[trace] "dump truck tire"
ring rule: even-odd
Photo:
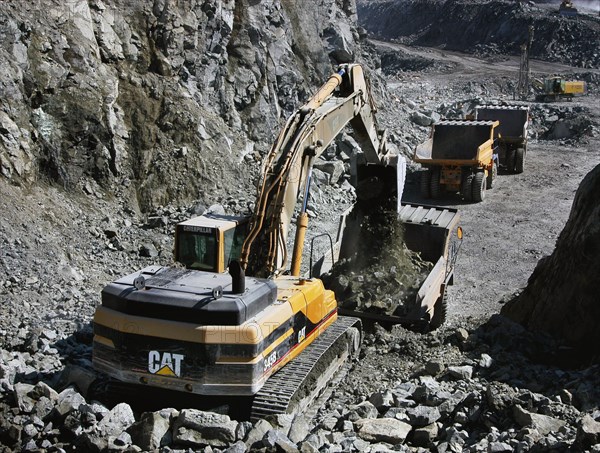
[[[485,176],[484,172],[478,172],[473,176],[472,187],[472,201],[476,202],[480,202],[484,200],[485,196],[486,185]]]
[[[524,172],[524,168],[525,152],[524,148],[519,148],[516,150],[515,157],[515,173],[519,174]]]
[[[507,172],[512,173],[514,172],[515,164],[516,151],[513,147],[512,149],[507,149],[506,154],[506,166]]]
[[[447,296],[447,291],[445,287],[442,295],[438,298],[434,305],[433,310],[433,315],[429,323],[429,332],[437,329],[443,325],[446,319],[447,313],[447,307],[448,303]]]
[[[492,189],[493,187],[494,182],[497,176],[498,170],[497,164],[498,163],[494,162],[492,169],[488,174],[487,178],[486,179],[486,188],[488,189]]]
[[[431,169],[430,193],[431,198],[439,198],[441,190],[440,187],[440,176],[441,172],[439,167],[435,167]]]
[[[426,198],[430,198],[431,194],[430,190],[431,178],[431,173],[428,169],[424,171],[420,172],[420,192],[422,197]]]
[[[461,187],[461,194],[462,198],[466,201],[471,201],[472,199],[472,190],[473,174],[469,173],[464,175],[462,180]]]

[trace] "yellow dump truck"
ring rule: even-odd
[[[495,130],[497,140],[496,141],[498,153],[498,163],[507,173],[521,173],[524,171],[525,159],[527,151],[527,136],[529,121],[529,106],[525,105],[483,105],[475,107],[475,119],[480,120],[497,120],[501,123]]]
[[[583,81],[567,81],[560,77],[553,77],[540,80],[542,79],[534,79],[532,82],[534,88],[538,93],[536,96],[536,100],[546,102],[562,100],[572,100],[573,97],[586,94],[587,90],[586,83]]]
[[[426,198],[437,198],[441,195],[442,191],[459,192],[464,200],[478,202],[484,200],[486,188],[492,188],[498,167],[498,158],[495,142],[495,129],[500,125],[499,121],[465,120],[444,120],[432,125],[430,138],[416,147],[413,159],[416,163],[420,163],[424,169],[421,173],[420,187],[422,196]]]

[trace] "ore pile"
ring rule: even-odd
[[[396,326],[391,333],[380,328],[366,336],[358,363],[315,417],[283,415],[252,423],[222,414],[193,408],[167,408],[138,413],[126,402],[108,406],[90,398],[87,391],[94,376],[80,367],[70,366],[52,379],[41,379],[32,371],[33,357],[54,357],[57,362],[65,359],[44,335],[37,340],[38,352],[29,347],[23,352],[0,351],[0,452],[35,451],[138,452],[142,451],[181,452],[197,451],[214,452],[305,452],[378,451],[426,452],[600,451],[599,366],[580,366],[572,361],[572,354],[547,337],[530,333],[503,317],[496,315],[482,325],[467,321],[456,327],[443,327],[424,336]],[[73,336],[67,341],[81,350],[89,350],[89,342],[84,334],[78,340]]]
[[[371,212],[360,216],[359,224],[360,228],[357,237],[352,238],[356,248],[352,254],[336,263],[329,274],[323,278],[325,285],[336,293],[336,297],[343,308],[354,310],[402,316],[410,312],[414,306],[418,290],[432,268],[432,263],[422,260],[419,254],[406,248],[403,238],[403,226],[397,219],[396,212],[383,207],[379,207]]]

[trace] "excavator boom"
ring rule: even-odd
[[[341,66],[305,105],[291,116],[268,154],[254,212],[250,224],[250,230],[242,248],[241,263],[248,274],[265,277],[282,272],[288,262],[287,245],[288,231],[298,200],[303,199],[300,212],[301,228],[305,228],[306,217],[305,213],[312,166],[314,162],[348,124],[352,126],[367,163],[380,166],[397,165],[397,155],[389,150],[384,131],[378,130],[374,114],[375,106],[361,66],[354,64]],[[299,273],[298,255],[292,261],[292,275]],[[294,250],[298,250],[301,244],[296,243]],[[303,236],[297,237],[299,242],[303,241]]]

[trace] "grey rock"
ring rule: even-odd
[[[337,425],[339,420],[338,417],[337,417],[330,415],[324,417],[320,424],[320,426],[329,431],[330,431],[334,430]],[[359,418],[361,418],[355,413],[354,412],[354,417]]]
[[[148,217],[147,226],[150,228],[158,228],[168,226],[168,217],[164,216],[150,216],[152,217]]]
[[[379,413],[376,407],[369,401],[363,401],[362,403],[349,407],[349,412],[350,410],[352,416],[348,417],[352,422],[358,419],[373,418],[378,418]]]
[[[372,403],[377,409],[381,413],[387,410],[394,405],[394,396],[389,389],[383,392],[375,392],[370,396],[368,401]]]
[[[431,424],[435,422],[440,419],[441,415],[437,407],[419,406],[414,408],[410,408],[406,410],[410,425],[414,427],[423,427]]]
[[[292,421],[288,436],[293,443],[297,444],[304,440],[310,433],[311,427],[306,417],[301,414],[297,414]]]
[[[371,442],[386,442],[394,444],[402,443],[405,440],[412,428],[409,424],[395,419],[387,418],[381,418],[379,419],[362,419],[355,422],[355,426],[360,437],[365,440]]]
[[[515,405],[513,409],[513,415],[517,423],[518,423],[522,426],[528,426],[533,428],[543,435],[546,435],[552,432],[556,432],[567,423],[566,422],[546,415],[529,412],[518,405]]]
[[[266,432],[262,440],[264,446],[268,448],[274,448],[278,451],[281,451],[285,453],[293,453],[298,451],[296,444],[291,441],[283,432],[275,429],[272,429]]]
[[[74,388],[70,387],[59,393],[58,398],[58,402],[55,409],[59,416],[65,416],[69,413],[74,410],[78,410],[81,405],[86,403],[85,399]]]
[[[157,248],[152,243],[148,242],[144,243],[140,246],[139,251],[140,256],[145,257],[151,257],[149,258],[157,257],[159,253],[158,252]]]
[[[413,431],[412,440],[412,444],[416,446],[423,447],[430,447],[435,440],[437,439],[439,430],[436,423],[432,423],[432,424],[421,427],[415,428]]]
[[[503,442],[491,442],[488,447],[488,453],[509,453],[514,451],[514,449],[510,444]]]
[[[102,435],[96,432],[85,432],[77,438],[77,446],[80,450],[92,453],[99,453],[108,449],[108,439]]]
[[[262,418],[255,423],[253,428],[249,432],[245,440],[245,444],[250,448],[252,448],[254,444],[261,441],[266,433],[274,427],[267,421]]]
[[[320,160],[314,163],[314,168],[318,169],[327,175],[328,184],[333,185],[338,183],[341,177],[344,173],[345,169],[343,162],[337,160],[327,161]]]
[[[586,414],[581,420],[579,425],[577,429],[576,442],[577,445],[583,448],[589,448],[593,445],[600,443],[600,422],[597,421],[588,414]]]
[[[58,393],[52,388],[45,383],[41,381],[34,386],[29,395],[36,400],[42,398],[40,397],[45,397],[54,402],[58,401],[59,397]]]
[[[132,442],[144,450],[153,450],[170,443],[171,438],[170,425],[170,421],[168,416],[164,416],[159,412],[143,413],[140,420],[132,425],[127,431],[131,434]]]
[[[447,370],[449,375],[457,379],[471,379],[473,372],[473,367],[469,365],[465,365],[463,366],[449,366]]]
[[[455,336],[460,342],[464,342],[468,339],[469,335],[468,331],[465,329],[461,327],[459,328],[457,328],[455,332]]]
[[[33,390],[34,386],[30,384],[22,383],[16,383],[14,386],[13,394],[18,407],[21,412],[26,413],[31,413],[33,410],[36,403],[34,399],[29,396],[29,393]]]
[[[410,116],[410,120],[414,123],[420,126],[426,127],[431,125],[433,123],[433,119],[431,117],[419,112],[413,112]]]
[[[282,432],[287,436],[291,427],[294,416],[291,414],[277,414],[279,415],[272,416],[268,418],[269,421],[273,427],[273,428]]]
[[[443,370],[444,372],[445,367],[444,363],[440,361],[430,361],[425,364],[425,372],[432,376],[436,376],[439,375]]]
[[[192,409],[183,409],[173,424],[174,440],[188,446],[195,446],[210,445],[218,447],[224,447],[236,441],[236,430],[238,422],[232,420],[226,415],[219,414]]]
[[[305,440],[301,442],[299,446],[302,453],[317,453],[323,444],[323,443],[319,436],[315,434],[310,434]]]
[[[126,403],[120,403],[110,410],[110,411],[98,424],[98,430],[105,436],[119,436],[124,431],[128,429],[135,421],[133,412],[130,406]]]
[[[483,355],[482,353],[478,363],[480,367],[484,368],[488,368],[492,366],[493,360],[489,355],[484,353]]]
[[[244,453],[248,450],[246,444],[242,441],[240,440],[231,445],[230,447],[224,450],[224,453]]]

